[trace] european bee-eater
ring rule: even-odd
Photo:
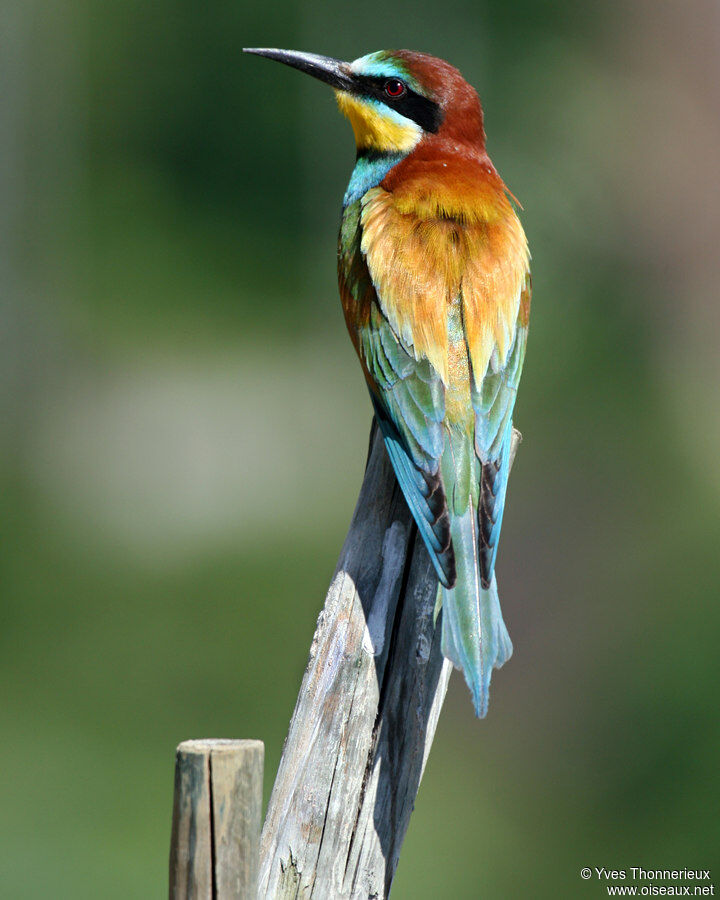
[[[375,52],[348,63],[318,55],[275,49],[249,49],[251,53],[277,60],[329,83],[356,136],[357,158],[343,202],[338,254],[339,285],[345,319],[367,381],[374,410],[395,474],[440,580],[443,654],[464,672],[478,717],[486,714],[492,668],[502,666],[513,650],[500,608],[494,571],[508,481],[513,409],[525,354],[530,304],[529,250],[509,193],[486,152],[483,113],[477,93],[449,63],[426,54],[404,50]]]

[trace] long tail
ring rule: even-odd
[[[494,573],[488,589],[483,588],[480,579],[478,560],[478,525],[477,514],[471,503],[464,516],[451,518],[451,533],[455,555],[457,578],[454,588],[449,590],[441,586],[443,614],[442,623],[442,652],[458,668],[462,670],[471,692],[477,716],[481,718],[487,714],[492,669],[501,667],[512,655],[512,644],[501,613],[496,581]]]

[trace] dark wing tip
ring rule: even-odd
[[[440,580],[444,587],[452,590],[456,581],[456,568],[454,550],[452,545],[449,514],[442,478],[439,467],[437,472],[433,474],[422,471],[422,475],[428,487],[428,493],[426,501],[434,519],[430,526],[441,547],[436,553],[439,564],[446,578]]]

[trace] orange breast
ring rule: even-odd
[[[510,349],[529,262],[525,235],[499,178],[490,165],[450,155],[409,166],[402,177],[399,165],[380,187],[370,190],[361,201],[362,249],[383,311],[403,343],[419,358],[426,357],[441,376],[450,394],[464,393],[468,382],[467,353],[476,379],[481,379],[489,367],[502,366]],[[468,349],[463,364],[464,343]],[[462,334],[456,334],[459,321]]]

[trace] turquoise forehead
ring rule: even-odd
[[[396,77],[405,81],[413,90],[422,93],[422,87],[412,76],[403,61],[395,57],[389,51],[378,51],[366,55],[355,60],[349,66],[355,74],[379,77]]]

